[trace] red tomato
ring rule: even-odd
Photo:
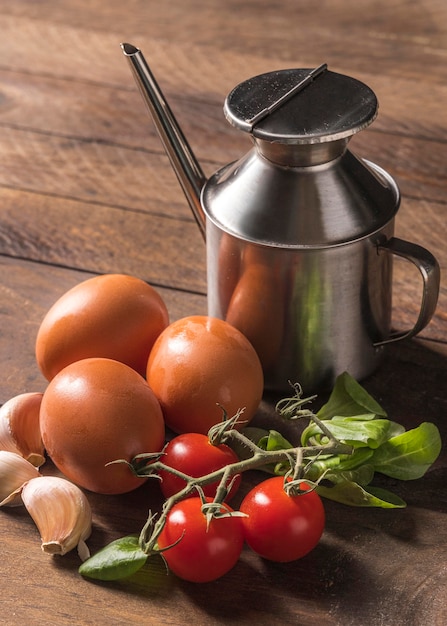
[[[157,337],[168,324],[168,312],[164,302],[156,290],[142,280],[132,276],[117,274],[107,274],[89,279],[78,284],[59,298],[46,314],[38,331],[36,342],[36,359],[43,374],[49,381],[64,367],[73,362],[90,357],[104,357],[120,361],[130,366],[144,376],[149,353]]]
[[[169,567],[176,575],[185,580],[193,582],[209,582],[221,577],[229,571],[237,562],[241,553],[244,541],[244,537],[241,517],[232,516],[213,518],[208,526],[205,515],[201,512],[202,502],[198,496],[180,501],[172,508],[167,517],[166,523],[158,539],[158,545],[161,549],[173,546],[162,553]],[[227,507],[221,511],[226,511]]]
[[[221,404],[230,418],[241,409],[245,409],[240,420],[246,425],[253,417],[261,401],[263,390],[263,373],[260,361],[252,345],[242,333],[223,320],[205,316],[191,316],[179,320],[169,325],[156,340],[149,357],[147,368],[147,380],[160,402],[167,425],[177,433],[195,432],[206,434],[212,426],[222,420]]]
[[[160,459],[162,463],[192,477],[197,478],[211,473],[239,460],[235,452],[228,446],[224,444],[216,445],[211,444],[207,436],[199,433],[185,433],[174,438],[164,447],[164,454]],[[186,486],[186,482],[181,478],[163,469],[159,474],[161,480],[161,488],[163,495],[167,498],[177,493]],[[203,487],[205,495],[214,499],[219,480]],[[228,496],[227,501],[237,492],[241,479],[240,473],[235,478]]]
[[[133,457],[141,453],[161,451],[164,444],[165,427],[160,405],[146,381],[134,370],[121,362],[102,358],[92,358],[72,363],[57,374],[49,384],[43,396],[40,413],[40,426],[43,443],[54,463],[65,476],[80,486],[98,493],[115,494],[127,492],[141,485],[146,480],[135,476],[125,464],[105,465],[120,458],[130,462]]]
[[[288,496],[284,489],[284,477],[277,476],[266,480],[254,487],[246,496],[241,504],[240,509],[247,517],[242,517],[246,541],[253,550],[266,559],[279,562],[286,562],[298,559],[309,553],[318,543],[324,530],[325,520],[325,513],[321,499],[315,491],[310,491],[302,495]]]

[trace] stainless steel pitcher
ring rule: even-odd
[[[208,315],[225,319],[242,331],[253,343],[263,364],[266,388],[280,392],[289,388],[289,382],[299,382],[307,392],[330,389],[337,375],[345,371],[360,380],[377,369],[386,344],[413,336],[427,325],[436,309],[441,271],[433,254],[418,245],[394,237],[394,219],[400,203],[399,189],[390,175],[374,163],[357,157],[346,147],[351,136],[369,125],[377,115],[377,98],[371,89],[357,80],[328,70],[325,64],[313,70],[293,69],[270,72],[250,79],[236,86],[225,100],[224,113],[231,124],[250,135],[254,145],[243,158],[224,167],[206,180],[141,52],[130,44],[121,44],[168,155],[206,241],[207,257]],[[422,277],[422,295],[419,315],[413,329],[391,332],[393,254],[415,263]]]

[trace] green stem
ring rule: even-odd
[[[295,478],[304,458],[308,458],[317,455],[322,452],[326,454],[352,454],[352,447],[337,441],[328,430],[327,434],[330,440],[327,444],[270,451],[261,449],[236,429],[226,430],[223,439],[228,440],[237,440],[249,449],[252,453],[251,457],[236,462],[201,477],[192,477],[159,461],[151,463],[137,473],[138,476],[148,476],[156,474],[162,470],[169,472],[183,479],[186,483],[185,487],[165,501],[160,515],[155,524],[151,514],[140,536],[140,547],[149,555],[157,550],[157,541],[170,511],[175,504],[191,494],[195,489],[200,495],[202,487],[215,482],[220,482],[214,500],[216,504],[222,503],[228,492],[228,485],[233,477],[246,471],[258,469],[267,465],[294,461],[292,468]]]

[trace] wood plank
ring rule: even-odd
[[[301,57],[299,53],[301,44],[306,51],[312,51],[318,38],[314,33],[314,27],[306,29],[304,21],[303,31],[297,40],[295,31],[285,27],[279,55],[264,44],[254,53],[244,48],[243,65],[231,46],[224,46],[219,55],[207,55],[207,46],[182,39],[179,34],[191,32],[185,29],[167,41],[157,35],[146,35],[132,42],[141,47],[166,93],[213,101],[220,105],[229,90],[240,81],[258,73],[289,66],[304,67],[326,60],[331,69],[347,73],[366,82],[377,92],[384,112],[393,117],[393,126],[400,123],[401,131],[409,112],[434,127],[435,132],[442,131],[443,126],[435,122],[443,117],[442,103],[446,92],[446,70],[441,58],[434,66],[423,55],[428,51],[435,51],[441,56],[447,54],[445,40],[438,32],[442,32],[442,15],[446,10],[443,1],[439,0],[440,5],[435,28],[428,12],[421,5],[413,8],[426,16],[418,22],[422,32],[431,27],[430,33],[403,37],[411,47],[411,56],[417,56],[423,64],[423,71],[418,73],[418,80],[402,71],[402,65],[410,57],[404,51],[396,56],[398,61],[384,71],[377,63],[375,55],[379,50],[387,58],[392,58],[383,41],[399,41],[399,29],[389,21],[384,16],[401,7],[399,2],[388,2],[382,16],[375,11],[369,18],[379,17],[381,29],[379,41],[372,39],[373,23],[360,20],[354,30],[347,19],[355,14],[352,8],[332,16],[334,27],[341,24],[362,49],[370,61],[366,68],[360,69],[350,65],[358,58],[358,51],[354,48],[347,64],[346,49],[349,44],[332,36],[332,28],[327,26],[330,41],[325,43],[325,56]],[[79,107],[79,97],[75,89],[68,89],[67,80],[79,80],[93,88],[101,84],[120,89],[133,88],[133,81],[119,46],[124,28],[115,35],[91,28],[101,22],[103,12],[100,8],[90,19],[88,9],[78,12],[83,24],[74,27],[78,20],[64,24],[57,21],[55,27],[49,22],[3,15],[3,34],[0,46],[2,66],[30,77],[30,93],[21,95],[22,102],[28,104],[35,94],[32,83],[34,75],[58,78],[65,82],[66,97],[73,101],[62,110],[69,111]],[[164,34],[166,28],[179,29],[170,3],[166,17],[161,4],[148,23],[153,24],[159,19],[169,20],[159,31]],[[339,62],[330,52],[339,45],[345,62]],[[239,23],[239,16],[228,19],[228,27],[232,32]],[[111,95],[105,104],[99,95],[99,104],[107,110],[114,103]],[[208,19],[210,15],[201,12],[188,19]],[[220,29],[227,26],[217,11]],[[275,18],[287,20],[287,9]],[[39,3],[39,12],[45,15],[45,3]],[[363,40],[358,35],[362,25],[366,32]],[[143,12],[148,8],[141,2],[138,8]],[[300,19],[306,17],[304,9],[300,7]],[[432,97],[428,99],[423,97],[428,88]],[[436,80],[432,80],[430,70],[436,71]],[[404,13],[408,19],[408,6],[404,3]],[[286,44],[288,35],[292,39],[293,45]],[[16,47],[22,50],[20,56],[14,53]],[[400,21],[404,19],[399,11],[396,17]],[[50,1],[52,15],[57,12]],[[213,38],[213,46],[218,45],[218,39]],[[0,6],[0,14],[8,10]],[[247,34],[241,39],[245,44]],[[133,20],[137,17],[130,11]]]
[[[80,6],[75,2],[64,3],[63,10],[56,8],[51,0],[39,3],[38,13],[30,0],[24,7],[5,6],[2,11],[5,25],[22,20],[21,30],[16,27],[16,37],[27,36],[28,40],[43,35],[49,49],[61,38],[68,44],[58,58],[48,58],[45,67],[64,66],[63,57],[70,54],[73,43],[80,44],[79,35],[73,35],[73,31],[81,32],[86,57],[91,58],[90,44],[100,32],[138,35],[141,40],[165,37],[167,41],[188,45],[190,55],[196,56],[191,44],[205,52],[206,47],[233,51],[235,58],[266,51],[270,57],[278,56],[285,62],[298,57],[329,60],[336,64],[343,62],[360,71],[367,71],[373,64],[378,73],[386,72],[392,75],[425,76],[437,83],[446,47],[445,40],[446,7],[443,1],[409,4],[400,0],[371,2],[323,3],[317,17],[311,4],[307,9],[292,0],[283,0],[279,10],[276,3],[262,4],[227,2],[223,4],[215,0],[204,7],[200,1],[186,7],[179,1],[155,7],[142,1],[132,3],[132,7],[123,12],[118,2],[111,3],[106,13],[95,3],[89,4],[84,0]],[[38,63],[46,53],[42,50]],[[11,64],[11,54],[5,60]],[[337,27],[337,37],[332,36]],[[266,27],[270,22],[275,28]],[[89,31],[94,37],[86,36]],[[26,63],[26,55],[21,61]]]
[[[190,221],[174,220],[156,213],[152,215],[146,213],[100,204],[83,203],[72,200],[0,188],[0,251],[5,254],[89,272],[122,272],[136,275],[154,284],[165,286],[168,279],[170,287],[206,294],[205,246],[196,224]]]
[[[0,124],[12,127],[92,140],[123,144],[128,147],[156,149],[158,140],[155,128],[133,83],[130,73],[120,86],[84,82],[79,90],[72,90],[64,79],[21,72],[0,71],[1,96],[0,101]],[[248,150],[249,141],[246,135],[230,127],[223,115],[223,103],[227,93],[223,91],[209,96],[199,89],[191,95],[185,95],[186,82],[183,76],[173,85],[169,73],[169,57],[160,57],[160,64],[153,68],[179,122],[188,132],[188,137],[199,159],[226,162]],[[439,84],[431,86],[431,98],[421,107],[421,100],[427,89],[426,84],[371,74],[365,78],[376,93],[379,100],[379,114],[370,131],[390,134],[385,140],[394,145],[394,134],[423,138],[438,142],[447,142],[447,130],[439,123],[445,116],[444,102],[447,98],[447,85]],[[107,77],[114,78],[117,68],[113,66]],[[225,58],[219,60],[219,74],[223,69]]]
[[[77,32],[69,49],[77,68],[74,74],[80,80],[110,81],[122,87],[117,89],[104,86],[84,85],[82,91],[66,90],[66,76],[57,82],[24,74],[18,83],[16,74],[6,73],[17,80],[10,80],[4,92],[2,123],[54,133],[71,136],[94,136],[103,141],[142,146],[149,150],[160,151],[160,144],[133,83],[126,64],[119,50],[116,60],[109,59],[108,69],[103,65],[104,55],[95,56],[95,62],[85,63],[84,41]],[[404,194],[426,197],[441,201],[445,199],[445,167],[447,149],[439,122],[444,114],[443,104],[447,91],[445,82],[434,83],[432,96],[424,107],[420,107],[421,98],[428,88],[425,82],[372,74],[364,78],[375,89],[381,103],[381,114],[372,129],[355,137],[353,145],[361,147],[360,154],[379,162],[397,178]],[[229,128],[222,115],[221,108],[226,89],[214,94],[213,80],[221,80],[233,70],[231,52],[219,59],[217,68],[210,65],[206,58],[201,60],[184,54],[184,50],[156,40],[150,48],[158,74],[166,83],[168,92],[193,94],[194,102],[187,100],[175,101],[177,114],[208,175],[221,165],[238,157],[246,151],[249,145],[246,136]],[[23,155],[19,137],[8,137],[5,130],[5,154],[1,156],[4,163],[17,161],[16,151]],[[42,52],[38,37],[28,34],[26,47],[33,55],[33,72],[39,71],[37,60]],[[412,138],[394,137],[395,132],[431,138],[429,143],[419,142]],[[256,58],[252,73],[266,70],[265,58]],[[57,67],[44,58],[46,71],[58,75]],[[191,71],[205,74],[202,81],[191,83]],[[424,170],[433,172],[428,191],[424,182]],[[110,53],[109,40],[99,33],[100,44]],[[16,169],[26,171],[29,178],[30,168],[18,161]],[[5,37],[4,42],[6,55],[13,46]],[[5,29],[7,34],[27,32],[26,27],[22,30]],[[101,73],[92,78],[89,73],[91,65]],[[52,32],[52,36],[66,36],[63,29]],[[51,145],[49,151],[59,153],[58,146]],[[139,166],[129,161],[135,173]],[[99,172],[100,164],[96,164],[91,170]],[[235,85],[237,71],[229,85]],[[44,154],[40,156],[42,162],[49,160]],[[93,107],[102,113],[90,113]],[[85,97],[84,87],[92,98]],[[14,148],[8,151],[8,140]],[[397,90],[401,97],[393,98]],[[54,180],[53,172],[47,174]],[[216,152],[216,136],[219,140]],[[246,68],[250,67],[249,57]]]
[[[156,154],[98,143],[31,132],[5,128],[2,133],[2,142],[0,146],[0,157],[4,166],[0,172],[0,185],[31,191],[45,195],[53,195],[132,209],[138,211],[169,215],[191,220],[190,211],[166,156],[160,152]]]
[[[376,2],[366,21],[359,2],[340,13],[329,1],[323,9],[331,18],[316,23],[314,11],[307,13],[290,1],[279,11],[264,6],[256,8],[258,20],[253,20],[253,6],[244,12],[239,4],[236,12],[226,5],[195,12],[183,7],[181,2],[153,7],[142,1],[135,3],[135,8],[115,20],[113,9],[106,14],[93,3],[93,11],[74,8],[77,15],[71,15],[69,8],[59,19],[51,1],[39,4],[39,16],[28,15],[11,15],[12,7],[1,8],[3,37],[0,46],[1,65],[9,69],[56,76],[72,80],[76,79],[120,85],[128,81],[128,73],[118,44],[125,38],[145,50],[151,64],[157,69],[164,58],[166,69],[157,73],[165,77],[172,85],[186,83],[186,93],[217,93],[220,98],[239,81],[257,73],[280,67],[312,67],[324,61],[337,70],[363,78],[369,75],[403,78],[416,84],[445,85],[445,65],[446,45],[442,26],[446,8],[442,0],[437,0],[437,14],[433,16],[421,4],[412,6],[412,12],[419,14],[420,20],[414,23],[414,32],[399,34],[409,15],[407,3],[381,1],[379,11]],[[265,27],[273,19],[274,30]],[[336,27],[340,29],[337,37],[332,36]],[[20,55],[14,54],[16,49],[22,50]],[[147,27],[141,29],[144,20]]]

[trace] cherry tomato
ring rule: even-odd
[[[78,284],[59,298],[46,314],[38,331],[36,342],[36,359],[43,374],[49,381],[64,367],[72,362],[91,357],[104,357],[124,362],[144,376],[149,353],[157,337],[168,324],[168,312],[164,302],[156,290],[142,280],[131,276],[118,274],[107,274],[89,279]]]
[[[266,559],[279,562],[286,562],[298,559],[309,553],[318,543],[324,530],[325,520],[325,513],[321,499],[314,490],[301,495],[289,496],[284,489],[284,478],[277,475],[260,483],[249,492],[241,503],[240,511],[246,514],[242,519],[247,543],[253,550]]]
[[[253,417],[261,401],[263,390],[263,375],[261,363],[252,345],[242,333],[223,320],[205,316],[190,316],[172,323],[160,334],[151,351],[147,367],[147,380],[160,402],[167,425],[176,433],[196,432],[206,434],[210,427],[222,420],[222,405],[230,418],[243,408],[241,423],[247,424]]]
[[[178,470],[187,475],[196,478],[209,474],[239,460],[235,452],[228,446],[224,444],[216,445],[211,444],[207,436],[199,433],[185,433],[174,438],[165,446],[163,455],[160,460],[166,465]],[[158,473],[161,479],[161,488],[163,495],[167,498],[177,493],[186,486],[186,481],[164,469]],[[219,481],[202,487],[206,497],[214,498]],[[236,492],[242,479],[240,474],[235,477],[230,491],[226,499],[229,500]]]
[[[199,497],[192,497],[181,501],[172,508],[167,517],[166,523],[158,539],[158,545],[161,549],[173,546],[162,553],[169,567],[176,575],[185,580],[193,582],[207,582],[215,580],[228,572],[237,562],[241,553],[244,541],[244,537],[241,517],[235,516],[229,516],[213,518],[208,526],[206,518],[201,509],[203,503]],[[228,511],[226,506],[222,511]]]
[[[143,483],[144,479],[135,476],[126,464],[105,465],[120,458],[130,462],[134,456],[141,453],[161,451],[164,444],[165,427],[160,405],[144,378],[127,365],[117,361],[101,358],[91,358],[72,363],[57,374],[49,384],[43,395],[40,413],[40,424],[43,443],[54,463],[65,476],[80,486],[95,492],[107,494],[123,493],[134,489]]]

